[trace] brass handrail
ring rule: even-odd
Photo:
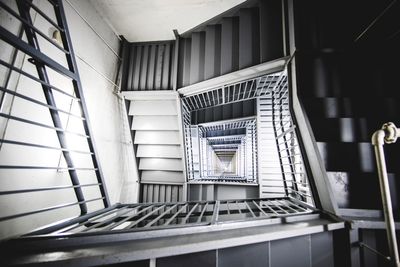
[[[389,186],[388,177],[385,158],[383,147],[384,144],[390,144],[395,143],[398,137],[400,137],[400,130],[392,122],[388,122],[383,125],[381,129],[375,132],[372,137],[372,144],[374,147],[375,153],[380,186],[382,201],[387,233],[389,251],[390,253],[390,259],[393,265],[393,266],[400,267],[399,255],[398,251],[395,228],[395,222],[393,216],[392,204]]]

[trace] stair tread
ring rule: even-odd
[[[370,142],[372,136],[375,131],[381,128],[382,124],[386,121],[377,119],[375,120],[366,117],[358,118],[316,118],[314,117],[309,119],[315,137],[317,141],[330,142]]]
[[[184,181],[184,175],[182,171],[174,171],[154,170],[143,170],[141,173],[141,182],[161,183],[183,183]]]
[[[152,115],[164,116],[169,115],[178,115],[177,104],[176,100],[132,100],[129,109],[129,115],[147,115],[145,116]]]
[[[183,164],[182,159],[177,159],[157,158],[141,158],[139,164],[139,170],[164,170],[179,171],[183,171]]]
[[[301,100],[304,105],[309,117],[343,118],[364,117],[380,119],[379,118],[386,120],[390,118],[396,119],[400,114],[400,110],[398,106],[400,99],[392,97],[364,97],[360,98],[358,95],[358,98],[352,97],[301,97]]]
[[[137,130],[136,132],[135,130],[135,135],[134,144],[159,144],[178,145],[181,143],[181,139],[180,132],[178,131],[147,131]]]
[[[138,147],[136,155],[140,158],[147,157],[168,158],[182,158],[182,150],[180,145],[149,145],[139,144]]]
[[[148,116],[138,115],[134,115],[132,119],[132,130],[179,130],[178,117],[179,116],[153,116],[155,115]]]
[[[372,172],[376,172],[376,166],[374,149],[371,143],[365,142],[350,142],[346,143],[342,142],[317,142],[318,148],[324,162],[327,171],[353,171]],[[400,167],[398,163],[398,159],[400,156],[400,151],[394,146],[386,146],[385,149],[387,168],[389,172],[400,172]]]

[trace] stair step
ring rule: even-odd
[[[134,115],[132,121],[132,130],[153,130],[157,131],[166,130],[179,130],[178,120],[178,116],[150,116]]]
[[[135,134],[134,144],[155,144],[180,145],[181,141],[181,136],[179,132],[180,131],[136,131]]]
[[[381,127],[384,122],[383,120],[376,120],[368,118],[310,118],[310,122],[313,129],[314,134],[317,141],[328,142],[370,142],[372,136],[375,131],[381,128]]]
[[[328,53],[316,55],[304,54],[298,57],[302,67],[297,76],[302,87],[299,92],[302,97],[361,97],[396,97],[398,94],[399,83],[398,74],[396,71],[396,59],[392,56],[385,56],[372,50],[370,51],[362,49],[350,49],[345,52],[340,52]]]
[[[386,121],[390,119],[395,119],[399,117],[400,113],[399,102],[400,104],[400,99],[393,98],[373,97],[369,97],[363,96],[362,99],[358,98],[344,97],[341,98],[337,97],[305,97],[301,100],[305,107],[308,115],[311,119],[312,117],[323,118],[339,118],[364,117],[382,119],[382,121]]]
[[[170,90],[149,90],[145,91],[124,91],[120,93],[125,97],[126,100],[140,101],[144,100],[145,101],[153,101],[151,100],[160,101],[174,100],[176,101],[178,97],[178,92]]]
[[[153,170],[174,171],[183,171],[183,164],[181,159],[176,159],[156,158],[141,158],[139,164],[139,170]]]
[[[324,162],[327,171],[341,171],[376,172],[375,156],[373,146],[368,142],[349,143],[337,142],[317,142],[318,148]],[[400,150],[393,146],[385,146],[385,153],[388,172],[400,172],[400,165],[397,163],[400,156]]]
[[[382,209],[378,174],[375,172],[335,172],[329,171],[327,173],[340,208],[371,209]],[[395,210],[399,210],[400,196],[395,193],[400,191],[400,184],[397,182],[400,175],[393,173],[388,173],[389,186],[391,193],[393,208]]]
[[[149,170],[143,170],[142,173],[141,178],[141,182],[148,183],[157,183],[161,184],[176,183],[184,183],[184,177],[183,172],[179,171],[175,171]]]
[[[138,145],[137,153],[137,157],[142,158],[154,157],[161,158],[182,158],[182,151],[180,146],[178,145],[146,145],[140,144],[142,145]]]
[[[161,116],[178,115],[177,107],[177,103],[176,100],[134,100],[136,101],[131,101],[131,104],[129,108],[129,115],[156,115]]]

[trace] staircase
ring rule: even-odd
[[[247,1],[210,20],[187,32],[181,34],[179,40],[179,56],[178,79],[178,87],[183,87],[252,66],[279,58],[283,56],[283,40],[282,27],[275,27],[282,24],[282,2],[278,0],[260,1]]]
[[[140,202],[173,202],[185,200],[184,185],[185,181],[183,155],[182,154],[182,138],[180,109],[177,92],[171,91],[161,91],[131,92],[124,93],[125,98],[129,100],[129,115],[131,128],[138,166],[141,187]]]
[[[304,86],[299,95],[304,106],[329,178],[340,209],[346,209],[380,210],[382,206],[374,152],[371,143],[371,136],[376,130],[381,128],[384,122],[391,121],[398,124],[398,119],[400,114],[395,89],[398,85],[389,68],[385,71],[377,69],[383,64],[381,59],[366,58],[361,54],[357,55],[353,53],[351,61],[345,54],[329,55],[324,55],[317,59],[310,60],[320,60],[319,72],[323,73],[334,65],[336,66],[327,79],[334,79],[336,75],[342,77],[343,87],[327,84]],[[399,149],[394,146],[386,146],[385,150],[393,205],[394,211],[399,209],[399,201],[400,183],[397,182],[400,174],[400,166],[398,162],[400,154]],[[302,71],[301,80],[309,79],[310,72]],[[382,90],[377,90],[383,83],[389,86]],[[348,77],[343,73],[351,73]]]

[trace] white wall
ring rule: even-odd
[[[86,100],[95,140],[108,189],[111,203],[122,202],[134,202],[137,198],[137,170],[126,112],[123,100],[113,93],[114,86],[103,77],[78,58],[77,61]],[[64,2],[71,35],[76,54],[82,58],[111,80],[115,79],[117,64],[117,57],[78,15],[68,2]],[[99,15],[89,1],[68,0],[110,46],[118,53],[119,40],[109,26]]]
[[[129,128],[124,103],[114,91],[114,85],[105,79],[103,75],[114,81],[118,59],[114,54],[84,21],[71,6],[75,7],[78,11],[110,46],[118,52],[119,41],[111,29],[97,13],[89,1],[65,0],[64,5],[74,49],[77,56],[78,66],[93,132],[93,139],[98,152],[98,156],[111,202],[135,202],[137,198],[137,175]],[[0,196],[0,217],[64,203],[75,202],[76,198],[72,190],[59,190],[52,192],[33,193],[10,196]],[[0,170],[0,191],[71,184],[68,173],[55,171],[28,171]],[[0,165],[25,165],[58,166],[61,155],[60,151],[21,147],[3,144],[0,151]],[[55,221],[79,215],[79,209],[76,206],[46,213],[0,222],[0,238],[16,235]],[[4,138],[53,146],[59,146],[55,132],[0,118],[0,134],[4,133]],[[38,107],[18,98],[6,96],[3,112],[52,125],[48,110]],[[8,89],[22,93],[44,102],[41,86],[22,76],[14,75]],[[62,64],[66,65],[63,55],[42,40],[40,44],[43,51]],[[54,84],[72,91],[71,82],[49,70],[50,81]],[[62,114],[61,119],[64,127],[72,131],[82,130],[79,121]],[[80,112],[78,106],[57,95],[56,99],[58,106],[66,110],[72,109],[76,113]],[[33,65],[27,62],[27,58],[20,53],[17,60],[24,71],[37,75]],[[2,12],[0,22],[3,27],[16,31],[16,21],[11,19]],[[75,166],[86,167],[90,162],[90,156],[73,155]],[[51,26],[38,15],[34,25],[46,33],[51,33]],[[68,142],[76,149],[85,149],[85,141],[80,138],[69,138]],[[1,41],[0,46],[2,59],[8,61],[11,48]],[[82,183],[90,183],[96,180],[93,174],[78,172]],[[52,14],[50,6],[43,0],[38,0],[33,2],[40,7],[47,9],[46,14]],[[93,188],[84,190],[85,196],[89,198],[97,197],[100,193]],[[101,209],[101,200],[89,204],[89,210]],[[9,0],[4,2],[11,6],[15,5],[15,1]],[[61,159],[61,166],[66,164]]]
[[[166,40],[174,39],[172,29],[177,29],[180,34],[226,11],[235,6],[244,2],[246,0],[148,0],[90,0],[112,26],[129,41],[134,42]]]

